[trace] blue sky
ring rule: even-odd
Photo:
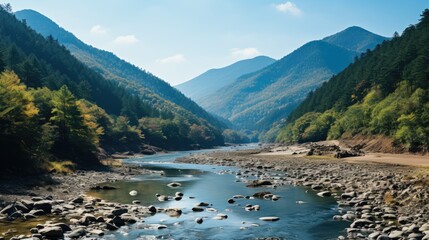
[[[396,31],[400,33],[409,25],[417,22],[422,11],[429,6],[429,0],[328,0],[324,1],[304,0],[154,0],[39,0],[35,1],[9,0],[14,11],[25,9],[33,9],[47,16],[85,42],[99,48],[110,51],[129,62],[153,73],[173,85],[189,80],[209,69],[222,67],[243,59],[264,55],[279,59],[309,41],[319,39],[340,31],[350,26],[360,26],[372,32],[389,37]]]

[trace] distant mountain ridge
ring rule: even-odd
[[[21,20],[25,20],[26,24],[41,34],[46,37],[50,35],[57,39],[59,43],[64,45],[75,57],[88,66],[103,75],[105,78],[121,82],[129,88],[130,86],[135,90],[142,92],[146,95],[158,95],[162,98],[176,104],[198,116],[205,119],[212,124],[219,127],[225,127],[225,125],[214,117],[209,114],[194,102],[186,97],[181,92],[174,88],[164,81],[153,75],[119,58],[111,52],[98,49],[86,44],[80,40],[71,33],[61,27],[47,17],[33,10],[22,10],[15,13],[16,17]]]
[[[228,66],[221,68],[215,69],[211,69],[200,75],[190,80],[176,86],[176,88],[192,99],[198,103],[202,99],[206,96],[214,93],[219,89],[232,83],[239,77],[245,74],[251,73],[261,69],[275,62],[275,60],[269,57],[265,56],[258,56],[251,59],[242,60]]]
[[[366,51],[366,47],[373,47],[387,39],[358,27],[350,27],[338,33],[320,40],[309,42],[276,62],[258,71],[242,76],[232,84],[220,89],[215,93],[202,99],[200,103],[204,108],[229,120],[241,129],[264,131],[269,129],[273,123],[286,118],[306,96],[310,92],[352,63],[355,57]]]

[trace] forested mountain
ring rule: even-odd
[[[428,9],[423,12],[420,22],[405,29],[401,36],[397,34],[390,40],[377,47],[372,51],[368,51],[360,57],[351,65],[310,94],[289,117],[287,126],[283,129],[277,140],[283,142],[295,142],[314,141],[327,139],[348,138],[358,135],[371,138],[375,135],[381,135],[391,139],[395,148],[411,151],[423,151],[427,153],[429,142],[429,11]]]
[[[144,94],[116,81],[106,79],[73,57],[67,49],[51,37],[45,38],[20,21],[11,13],[0,7],[0,79],[0,145],[3,155],[1,172],[16,172],[18,168],[23,173],[30,168],[38,169],[52,160],[61,160],[68,159],[80,164],[93,163],[97,162],[97,154],[99,147],[112,151],[141,151],[143,142],[149,144],[168,149],[186,149],[193,145],[210,146],[223,144],[223,138],[220,130],[203,119],[173,103],[163,99],[152,93]]]
[[[26,24],[39,33],[46,37],[51,36],[64,46],[79,60],[100,74],[107,79],[118,81],[124,86],[145,95],[148,99],[152,98],[154,94],[179,106],[200,118],[204,118],[211,124],[218,127],[225,127],[223,123],[219,121],[208,113],[194,102],[186,97],[181,92],[174,88],[164,81],[153,75],[119,58],[111,52],[98,49],[86,44],[80,40],[71,33],[57,25],[57,24],[45,16],[33,10],[23,10],[15,13],[15,15],[18,19],[25,20]],[[162,106],[164,103],[160,103]]]
[[[363,49],[374,46],[386,39],[357,27],[352,27],[322,40],[309,42],[283,58],[261,70],[242,76],[232,84],[220,89],[215,93],[202,100],[200,104],[208,110],[228,119],[237,126],[241,128],[261,131],[269,129],[273,123],[287,117],[290,112],[301,102],[310,91],[315,89],[328,79],[342,70],[353,61],[356,56],[360,54]]]
[[[214,93],[219,89],[232,83],[239,77],[245,74],[257,71],[275,62],[275,60],[269,57],[265,56],[260,56],[250,59],[242,60],[228,66],[222,68],[209,70],[202,74],[184,83],[177,85],[176,88],[192,99],[198,103],[203,99],[208,96]]]

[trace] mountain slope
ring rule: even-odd
[[[257,71],[275,62],[275,60],[271,58],[264,56],[259,56],[254,58],[245,60],[239,61],[233,64],[222,68],[209,70],[202,74],[184,83],[177,85],[176,88],[192,99],[198,103],[203,98],[208,95],[212,94],[221,88],[230,84],[242,75]]]
[[[201,105],[208,110],[228,119],[241,128],[255,130],[267,130],[275,122],[285,118],[305,97],[310,91],[315,89],[327,80],[350,64],[365,46],[373,46],[386,39],[362,29],[353,27],[324,39],[307,43],[290,54],[261,70],[241,77],[232,84],[220,89],[216,93],[201,100]],[[354,37],[354,42],[348,45],[344,44],[352,37]]]
[[[352,26],[336,34],[327,37],[321,40],[329,43],[345,48],[352,51],[360,52],[364,52],[368,49],[375,49],[376,45],[383,42],[387,38],[372,33],[360,27]]]
[[[380,135],[391,139],[392,145],[383,147],[388,148],[392,151],[406,150],[428,152],[429,146],[429,57],[429,8],[423,12],[420,22],[405,29],[402,35],[395,37],[363,55],[358,60],[310,94],[289,117],[287,126],[283,129],[277,139],[282,142],[294,142],[315,141],[327,139],[350,138],[354,136],[360,136],[364,139],[375,139],[373,135]]]
[[[66,47],[75,57],[88,66],[101,74],[107,79],[114,80],[120,82],[128,87],[148,95],[156,94],[162,98],[174,103],[198,117],[205,119],[213,125],[219,127],[224,127],[226,126],[208,113],[194,102],[186,97],[181,92],[174,88],[164,81],[149,73],[119,58],[112,53],[98,49],[86,44],[45,16],[33,10],[23,10],[15,13],[16,18],[23,20],[32,28],[44,36],[51,36]]]
[[[68,50],[51,37],[45,38],[18,20],[8,12],[1,10],[0,33],[0,62],[5,62],[6,68],[15,72],[26,86],[36,89],[43,87],[55,91],[67,85],[67,90],[63,91],[64,95],[68,91],[78,99],[83,99],[88,102],[88,106],[95,104],[109,114],[111,119],[106,122],[122,120],[122,129],[127,129],[129,124],[139,128],[145,135],[144,139],[137,138],[140,147],[143,143],[151,144],[159,147],[171,149],[189,149],[191,145],[210,146],[223,144],[221,133],[220,129],[211,124],[206,120],[144,88],[134,88],[130,85],[120,82],[103,78],[100,74],[89,68],[72,56]],[[122,139],[124,148],[130,147],[127,143],[126,137],[113,136],[109,142]],[[51,111],[45,111],[48,119]],[[195,131],[191,134],[192,128]]]

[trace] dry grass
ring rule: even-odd
[[[54,162],[49,162],[48,170],[49,172],[66,173],[71,173],[73,172],[75,168],[75,164],[73,162],[69,161],[52,161]]]
[[[384,196],[384,201],[385,203],[390,205],[391,204],[394,202],[394,198],[391,193],[392,192],[386,192]]]
[[[123,165],[123,161],[119,159],[104,159],[100,161],[101,164],[106,166],[113,167],[122,167]]]

